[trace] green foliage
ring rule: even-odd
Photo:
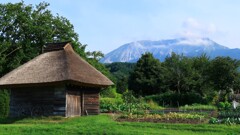
[[[192,114],[182,113],[171,113],[171,112],[166,114],[160,115],[159,114],[159,118],[166,119],[203,119],[204,117],[204,116],[196,114]]]
[[[74,49],[83,57],[85,57],[85,46],[78,42],[78,34],[74,32],[73,25],[69,21],[69,20],[59,15],[55,16],[47,9],[49,4],[44,2],[37,5],[35,7],[31,5],[26,5],[23,1],[18,3],[13,4],[9,3],[5,4],[0,4],[0,45],[1,43],[0,52],[0,70],[0,76],[1,76],[13,69],[26,62],[33,58],[41,53],[42,46],[48,42],[71,41]]]
[[[231,103],[230,103],[226,101],[227,102],[220,102],[217,104],[218,110],[231,110],[233,108]]]
[[[92,52],[86,52],[87,61],[98,70],[110,79],[110,80],[114,80],[114,77],[110,74],[109,70],[105,67],[106,66],[98,61],[103,57],[104,57],[104,54],[100,51],[94,51]]]
[[[153,58],[152,54],[147,53],[142,56],[137,63],[133,73],[131,73],[129,81],[129,89],[134,91],[137,96],[142,96],[155,95],[153,101],[154,101],[161,105],[165,105],[176,106],[188,104],[198,103],[203,104],[216,104],[222,101],[224,102],[229,100],[228,98],[230,93],[238,90],[240,86],[240,75],[239,68],[240,64],[239,60],[236,60],[229,57],[217,57],[214,59],[210,60],[210,58],[204,54],[198,57],[189,58],[182,55],[178,55],[173,53],[168,57],[162,63],[157,60]]]
[[[161,84],[163,79],[163,73],[162,75],[163,69],[161,68],[161,64],[159,60],[154,58],[152,54],[150,53],[146,53],[142,55],[142,56],[137,62],[136,66],[134,70],[131,74],[129,78],[129,89],[134,91],[137,95],[143,96],[148,95],[159,93],[161,92],[160,89]]]
[[[230,90],[235,86],[233,86],[235,81],[238,80],[239,74],[238,69],[240,62],[237,60],[233,59],[229,57],[216,57],[216,58],[212,60],[210,67],[210,77],[214,84],[215,89],[220,91],[225,91],[226,94],[232,91]]]
[[[148,109],[149,109],[149,105],[145,103],[143,99],[142,98],[138,98],[134,97],[133,92],[131,91],[127,91],[123,93],[124,108],[123,110],[128,113],[132,114],[133,113],[139,113],[137,112],[142,111]]]
[[[122,78],[121,76],[121,78],[117,80],[116,84],[117,92],[122,93],[126,92],[128,88],[128,78],[123,76]]]
[[[148,102],[147,100],[147,104],[149,105],[149,109],[152,110],[162,110],[165,108],[163,107],[158,105],[158,103],[154,102],[151,98]]]
[[[197,57],[193,57],[192,60],[192,75],[189,81],[190,81],[192,91],[196,92],[203,96],[207,98],[207,102],[210,103],[212,100],[212,98],[215,93],[214,94],[214,89],[212,85],[212,81],[209,78],[209,71],[208,71],[210,67],[210,62],[211,64],[210,58],[205,54],[200,55],[202,56]]]
[[[0,90],[0,118],[3,117],[7,117],[9,112],[9,105],[10,99],[9,98],[9,94],[7,90]]]
[[[119,96],[108,98],[110,97],[101,98],[100,101],[100,106],[101,112],[123,112],[129,114],[142,112],[144,110],[149,109],[149,104],[145,103],[141,98],[138,99],[134,97],[131,91],[127,91],[123,93],[123,95],[118,94]]]
[[[235,111],[231,110],[225,111],[227,110],[218,112],[218,118],[240,118],[240,111]]]
[[[180,110],[217,110],[217,107],[212,105],[207,105],[197,104],[193,104],[191,105],[187,105],[179,107]]]
[[[209,124],[215,124],[219,123],[219,120],[217,118],[211,117],[209,120]]]
[[[145,96],[144,99],[148,101],[148,100],[152,100],[160,105],[164,107],[168,106],[172,106],[177,107],[188,104],[198,103],[202,104],[200,103],[205,103],[205,102],[199,94],[195,93],[191,93],[181,94],[171,92],[167,92],[162,94],[156,95]]]
[[[162,120],[186,120],[190,119],[191,120],[203,120],[205,116],[203,115],[196,114],[180,113],[173,113],[169,112],[171,113],[161,114],[150,114],[138,115],[140,114],[136,115],[129,115],[128,118],[133,119],[139,119],[144,120],[145,118],[146,120],[149,119],[155,120],[153,119]]]
[[[192,66],[192,60],[188,58],[181,55],[181,56],[174,53],[173,52],[171,56],[166,58],[164,63],[163,64],[166,69],[165,76],[165,81],[167,88],[168,89],[177,92],[178,94],[185,93],[190,91],[190,86],[189,82],[191,82],[191,77],[193,73]]]
[[[87,59],[88,62],[103,74],[109,78],[110,80],[114,80],[114,77],[110,74],[109,70],[105,67],[106,66],[98,61],[99,60],[93,59]]]
[[[115,79],[113,79],[116,85],[117,91],[117,92],[122,93],[124,93],[128,88],[128,81],[129,75],[133,70],[136,64],[134,63],[130,63],[114,62],[116,63],[106,64],[107,69],[108,68],[112,75]]]
[[[215,118],[211,118],[209,121],[210,124],[225,124],[229,126],[236,124],[240,124],[240,118],[229,118],[231,117],[227,118],[219,119]]]
[[[4,4],[0,4],[0,67],[0,76],[1,76],[35,57],[41,53],[43,45],[49,42],[56,42],[71,41],[73,48],[79,55],[85,59],[103,73],[107,76],[111,78],[110,74],[103,64],[101,64],[97,61],[104,55],[100,52],[96,51],[86,53],[85,49],[87,45],[83,45],[79,42],[78,35],[74,30],[73,26],[68,19],[59,15],[54,16],[48,8],[49,4],[44,2],[40,3],[35,6],[25,4],[24,1],[14,4],[10,3]]]
[[[116,87],[109,87],[105,89],[103,89],[100,93],[101,97],[116,98],[121,98],[122,96],[122,95],[116,92]]]
[[[106,66],[113,75],[114,75],[117,79],[119,75],[128,76],[129,76],[129,72],[130,74],[133,70],[136,64],[135,63],[131,63],[117,62],[113,62],[115,63],[107,64],[106,65]]]
[[[237,109],[233,109],[230,103],[228,102],[219,102],[218,107],[219,110],[217,118],[213,118],[216,120],[214,122],[210,121],[212,120],[210,119],[209,123],[214,124],[225,124],[227,125],[240,124],[240,112],[238,108]]]
[[[123,101],[121,98],[101,98],[100,101],[100,106],[101,112],[118,112],[122,111],[122,107]]]

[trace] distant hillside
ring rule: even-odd
[[[128,89],[128,79],[131,72],[133,72],[133,71],[135,67],[136,63],[135,63],[116,62],[112,63],[105,64],[105,65],[109,70],[114,78],[115,79],[114,82],[116,84],[117,92],[121,93],[125,92],[126,89]]]
[[[171,55],[172,51],[178,54],[182,54],[185,56],[191,57],[198,56],[204,53],[211,57],[209,58],[214,58],[218,56],[229,56],[232,58],[236,59],[240,59],[240,49],[231,49],[227,47],[221,45],[207,38],[190,39],[182,38],[178,38],[180,39],[175,39],[163,40],[155,41],[145,40],[133,42],[125,44],[105,55],[105,57],[101,59],[102,64],[103,63],[122,62],[136,62],[141,56],[143,54],[146,52],[151,52],[154,56],[156,58],[160,59],[160,61],[164,61],[165,57]]]
[[[128,63],[117,62],[113,63],[104,65],[109,69],[110,72],[114,74],[119,73],[121,73],[128,76],[129,73],[132,72],[135,67],[136,64],[134,63]]]

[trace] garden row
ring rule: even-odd
[[[216,105],[205,105],[197,104],[187,105],[181,106],[177,108],[163,107],[159,106],[159,104],[148,98],[135,98],[130,90],[122,94],[116,94],[114,98],[106,97],[101,98],[100,103],[101,112],[106,113],[117,113],[119,117],[118,117],[117,121],[136,121],[143,122],[141,121],[149,122],[153,122],[176,123],[191,123],[195,124],[197,123],[201,123],[222,124],[220,123],[229,124],[240,124],[240,108],[233,109],[231,103],[227,102],[220,102]]]
[[[132,93],[133,92],[129,91],[122,94],[115,95],[115,98],[104,97],[106,98],[101,98],[100,103],[101,112],[106,113],[117,113],[118,115],[117,121],[129,121],[134,122],[132,121],[145,122],[154,122],[175,123],[191,123],[195,124],[200,123],[206,123],[210,117],[212,113],[218,109],[214,106],[208,105],[201,105],[197,104],[189,105],[182,106],[178,108],[165,108],[160,106],[155,102],[153,100],[149,100],[145,98],[135,98]]]

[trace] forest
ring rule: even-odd
[[[152,53],[146,53],[135,63],[118,63],[106,64],[106,66],[110,71],[114,77],[116,85],[116,89],[118,93],[122,93],[127,90],[133,91],[134,95],[137,97],[144,97],[147,99],[151,99],[155,101],[162,106],[177,106],[181,105],[197,103],[202,104],[216,104],[219,102],[223,102],[230,101],[229,96],[234,93],[239,93],[240,77],[239,67],[240,65],[240,61],[229,57],[217,57],[211,60],[207,55],[203,54],[198,57],[187,57],[173,53],[165,59],[165,61],[161,62],[157,59],[153,57]]]

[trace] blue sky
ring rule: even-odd
[[[238,0],[45,0],[45,2],[51,3],[49,8],[53,14],[59,13],[58,14],[67,18],[74,26],[76,31],[79,35],[80,42],[83,44],[88,44],[87,49],[91,51],[98,50],[107,53],[117,48],[121,45],[130,42],[140,40],[157,40],[183,37],[192,38],[196,38],[207,37],[217,42],[218,43],[231,48],[240,48],[240,1]],[[43,0],[25,0],[25,4],[37,4]],[[11,2],[13,3],[21,1],[19,0],[0,0],[1,3]]]

